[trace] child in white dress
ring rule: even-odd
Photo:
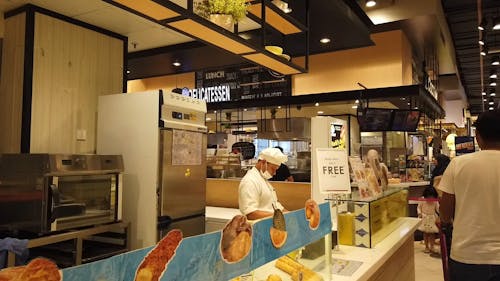
[[[421,223],[418,229],[423,232],[423,234],[425,245],[425,253],[435,253],[434,250],[435,234],[439,232],[438,228],[436,224],[439,220],[439,207],[438,196],[437,192],[434,187],[429,186],[424,189],[423,196],[425,200],[420,202],[417,207],[418,217],[422,219]]]

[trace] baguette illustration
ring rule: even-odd
[[[175,229],[169,232],[146,256],[137,269],[134,281],[158,281],[159,279],[165,271],[169,262],[170,262],[175,254],[175,252],[180,243],[182,239],[182,231]]]

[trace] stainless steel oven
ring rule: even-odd
[[[121,220],[121,190],[123,166],[123,161],[121,155],[73,155],[51,154],[0,154],[0,231],[14,235],[27,232],[41,235],[62,230],[84,227],[113,222]]]

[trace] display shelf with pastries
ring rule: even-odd
[[[339,245],[337,249],[332,251],[330,262],[325,264],[326,259],[323,255],[313,259],[309,259],[298,256],[293,252],[276,260],[269,262],[252,272],[253,280],[258,281],[291,281],[300,280],[298,276],[302,275],[302,280],[306,280],[365,281],[383,280],[388,281],[404,280],[415,281],[415,273],[413,239],[413,234],[419,224],[419,218],[398,218],[397,227],[372,248],[366,248],[353,246]]]
[[[351,198],[340,199],[338,222],[339,220],[338,230],[341,244],[372,248],[390,233],[399,226],[400,220],[397,218],[408,217],[408,207],[407,205],[408,191],[407,187],[393,187],[383,191],[378,197],[364,198],[360,198],[359,193],[355,190],[349,197]]]

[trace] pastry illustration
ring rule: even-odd
[[[8,268],[0,271],[0,281],[59,281],[62,279],[61,274],[56,264],[50,260],[43,258],[35,258],[28,263],[28,265],[24,266]]]
[[[137,269],[134,281],[158,281],[166,269],[168,264],[175,254],[175,252],[180,243],[182,239],[182,232],[177,229],[172,230],[163,238],[160,241],[146,256]]]
[[[221,255],[224,261],[228,263],[234,263],[240,261],[247,256],[250,251],[252,243],[252,227],[247,221],[245,216],[241,215],[238,215],[233,217],[231,221],[226,225],[222,232],[220,247]]]
[[[308,199],[305,203],[305,212],[306,218],[309,222],[309,224],[310,228],[314,230],[318,228],[320,221],[320,210],[316,202],[312,199]]]
[[[274,210],[273,221],[273,225],[270,229],[270,235],[271,241],[274,247],[278,249],[282,247],[285,244],[287,237],[286,225],[284,216],[281,210],[277,209],[273,206]]]

